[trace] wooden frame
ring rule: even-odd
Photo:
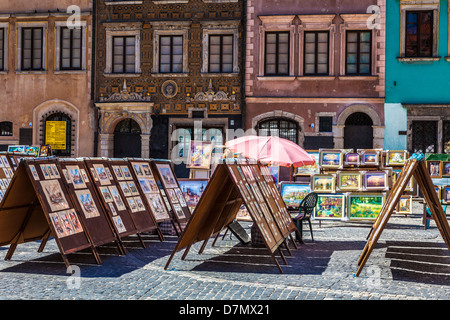
[[[359,171],[338,171],[336,175],[336,190],[343,191],[358,191],[362,190],[362,173]]]
[[[361,150],[360,153],[360,157],[361,163],[360,161],[360,166],[371,166],[378,167],[380,164],[380,152],[375,150]]]
[[[410,195],[402,195],[399,200],[398,202],[397,209],[397,213],[402,214],[408,214],[412,213],[412,196]]]
[[[277,249],[286,265],[287,261],[279,248],[281,244],[285,243],[285,236],[296,229],[286,210],[274,212],[276,205],[273,196],[273,186],[269,188],[268,182],[256,165],[246,165],[241,166],[237,164],[221,163],[216,168],[197,206],[165,267],[167,269],[175,253],[184,248],[183,260],[186,256],[192,244],[199,241],[204,241],[198,253],[203,252],[207,242],[211,237],[219,235],[221,231],[233,222],[240,208],[241,204],[245,203],[251,217],[259,231],[272,258],[282,274],[282,270],[274,254]],[[261,196],[263,195],[270,197],[270,199]]]
[[[344,153],[344,165],[347,166],[359,166],[361,162],[360,158],[361,156],[359,153],[355,152]]]
[[[90,248],[97,263],[101,262],[91,237],[87,230],[83,220],[73,203],[69,195],[57,165],[56,159],[45,159],[21,161],[2,202],[0,204],[0,230],[0,245],[11,244],[4,260],[10,260],[18,244],[31,241],[42,240],[38,251],[41,252],[50,236],[54,237],[66,267],[70,267],[67,255],[74,252]],[[45,168],[51,165],[52,175],[45,176],[41,168]],[[29,165],[34,165],[35,175],[31,171]]]
[[[450,204],[450,186],[448,185],[444,186],[443,186],[441,191],[442,196],[441,201],[443,204]]]
[[[189,147],[188,156],[186,166],[186,168],[199,169],[209,170],[211,166],[211,162],[212,152],[213,146],[211,141],[191,141]],[[200,160],[200,163],[197,162]]]
[[[443,161],[442,164],[442,177],[448,177],[446,178],[450,177],[450,161]]]
[[[315,209],[314,208],[313,218],[319,220],[340,220],[344,219],[346,211],[345,209],[346,205],[346,194],[318,194],[318,202]]]
[[[442,161],[436,160],[427,160],[426,163],[427,169],[429,173],[431,178],[433,179],[437,178],[438,179],[442,178]]]
[[[333,174],[316,174],[311,177],[311,190],[315,192],[331,192],[329,193],[335,192],[336,186],[336,176]]]
[[[450,228],[445,214],[433,186],[433,183],[429,175],[424,162],[414,158],[408,160],[405,164],[396,183],[387,197],[386,202],[371,229],[367,238],[367,242],[357,262],[358,268],[355,276],[359,276],[380,236],[387,223],[389,218],[397,204],[399,199],[404,192],[405,187],[409,182],[413,175],[423,193],[425,200],[429,207],[432,216],[449,251],[450,251]]]

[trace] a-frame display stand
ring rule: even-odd
[[[285,235],[280,230],[278,226],[282,224],[273,213],[270,208],[264,202],[264,193],[260,190],[258,185],[254,176],[258,172],[252,171],[249,166],[244,169],[233,163],[222,163],[217,166],[202,195],[187,225],[165,267],[167,269],[175,253],[183,249],[186,249],[181,259],[184,259],[193,243],[204,241],[199,251],[200,254],[205,247],[208,240],[213,237],[218,235],[221,231],[229,226],[235,219],[242,203],[245,203],[251,217],[260,232],[266,246],[274,262],[281,273],[283,272],[274,254],[278,250],[284,263],[288,264],[280,248],[281,243],[285,243]],[[251,182],[247,181],[246,175],[250,178]]]
[[[93,241],[85,225],[68,193],[58,168],[56,159],[50,157],[49,159],[23,160],[20,163],[3,200],[0,206],[0,245],[11,244],[4,260],[10,260],[18,244],[39,240],[43,240],[38,251],[42,251],[49,236],[53,235],[61,254],[66,267],[70,267],[67,257],[68,254],[85,249],[90,247],[97,264],[101,263]]]
[[[424,162],[412,157],[406,162],[384,205],[367,238],[367,242],[358,261],[358,268],[355,275],[359,276],[389,219],[412,176],[414,176],[423,195],[430,209],[432,215],[448,249],[450,252],[450,227],[436,193],[430,176]]]

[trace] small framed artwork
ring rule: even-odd
[[[344,165],[349,166],[359,166],[360,164],[360,154],[355,152],[351,152],[349,153],[345,153],[344,158]]]
[[[402,195],[399,200],[397,207],[397,213],[403,214],[407,214],[412,213],[412,196],[410,195]]]
[[[364,188],[364,189],[368,191],[377,190],[386,190],[389,188],[388,181],[388,175],[386,171],[367,171],[363,174]]]
[[[379,159],[380,159],[380,155],[379,151],[373,150],[366,150],[368,151],[364,151],[360,152],[360,165],[363,166],[378,166],[380,162]]]
[[[318,194],[318,201],[313,215],[314,219],[339,220],[343,219],[345,212],[345,206],[346,198],[345,194]]]
[[[381,193],[352,193],[348,195],[348,203],[347,207],[348,217],[349,220],[371,220],[376,219],[381,211],[385,200],[385,195]]]
[[[442,187],[442,200],[441,200],[443,204],[450,204],[450,186],[447,185]]]
[[[319,151],[317,150],[305,150],[310,156],[314,157],[315,161],[315,165],[309,165],[298,167],[295,170],[294,176],[311,176],[315,174],[320,174],[319,161]]]
[[[335,180],[335,175],[331,174],[316,174],[311,177],[311,190],[315,192],[330,193],[335,192],[336,185]]]
[[[298,207],[305,197],[311,192],[311,188],[310,184],[295,183],[289,182],[280,182],[280,192],[283,200],[288,207]]]
[[[386,153],[386,165],[389,166],[403,166],[405,163],[408,157],[408,152],[404,150],[388,150]]]
[[[450,161],[443,161],[442,164],[442,177],[450,177]]]
[[[426,166],[431,178],[442,178],[442,162],[438,160],[432,160],[430,161],[426,161]]]
[[[337,189],[341,191],[358,191],[362,189],[362,173],[358,171],[339,171],[341,172],[337,172],[336,178],[337,182]]]
[[[326,150],[323,149],[319,150],[319,164],[322,168],[335,169],[339,169],[343,167],[343,154],[341,150]]]

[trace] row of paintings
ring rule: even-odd
[[[435,190],[441,203],[444,204],[450,204],[450,186],[448,185],[446,186],[435,186]]]
[[[439,179],[445,177],[450,178],[450,161],[431,160],[427,160],[426,163],[427,169],[432,179],[435,178]]]
[[[313,214],[313,219],[344,220],[375,220],[381,211],[386,198],[385,194],[376,193],[372,194],[368,193],[350,193],[346,194],[318,194],[318,202]],[[412,212],[412,196],[408,195],[402,195],[396,209],[397,213],[404,214],[408,214]]]
[[[384,166],[388,167],[403,166],[408,158],[408,152],[404,150],[388,150],[386,151],[374,149],[368,150],[357,150],[357,152],[346,152],[345,150],[337,149],[319,149],[319,164],[321,168],[328,169],[341,169],[345,166],[366,166],[377,167]]]

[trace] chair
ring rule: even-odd
[[[317,205],[318,197],[317,193],[312,192],[307,195],[302,201],[299,206],[299,212],[297,216],[292,218],[299,232],[301,239],[298,239],[298,233],[297,236],[297,240],[302,240],[303,221],[308,221],[309,224],[312,241],[314,241],[312,227],[310,219],[314,209]]]

